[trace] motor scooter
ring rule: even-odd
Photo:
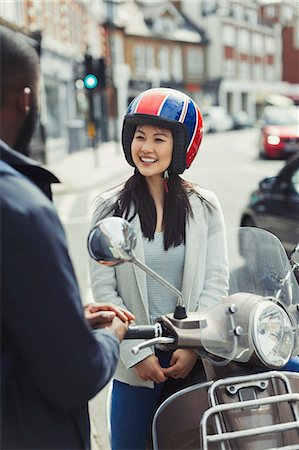
[[[229,290],[226,296],[211,306],[195,312],[187,312],[181,293],[135,257],[133,252],[136,241],[134,230],[128,222],[120,218],[110,217],[102,220],[91,230],[88,239],[88,249],[92,258],[102,264],[111,266],[125,262],[134,263],[176,294],[178,299],[175,312],[159,318],[154,325],[131,325],[126,338],[141,339],[140,343],[131,349],[136,354],[144,347],[154,346],[162,350],[173,350],[179,348],[187,348],[195,350],[203,361],[208,381],[185,388],[172,395],[163,402],[155,413],[152,430],[154,450],[170,449],[235,450],[299,450],[299,373],[282,370],[290,360],[299,355],[299,287],[293,272],[299,267],[299,244],[295,249],[290,262],[279,240],[272,234],[264,230],[247,227],[236,229],[228,234]]]

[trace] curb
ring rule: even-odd
[[[85,183],[76,182],[70,183],[65,183],[61,182],[60,184],[53,184],[52,187],[53,194],[58,196],[63,195],[70,193],[74,193],[85,192],[92,189],[94,187],[103,185],[108,183],[112,179],[118,179],[124,175],[126,171],[122,170],[112,174],[107,177],[103,178],[99,178]],[[119,182],[116,180],[116,185]]]
[[[115,179],[115,184],[119,184],[127,175],[128,177],[132,169],[127,164],[122,154],[119,150],[119,142],[112,141],[99,145],[95,154],[92,148],[83,149],[82,151],[66,155],[62,160],[54,164],[45,165],[45,168],[54,173],[61,182],[52,185],[53,194],[58,196],[70,193],[78,193],[87,191],[97,187],[101,190],[102,188],[111,185]]]

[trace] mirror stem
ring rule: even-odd
[[[139,267],[152,277],[171,291],[177,296],[177,304],[174,316],[177,319],[183,319],[187,317],[186,311],[185,309],[183,296],[181,292],[165,280],[159,275],[151,269],[150,268],[146,266],[134,256],[133,257],[131,261],[135,264],[135,265]]]

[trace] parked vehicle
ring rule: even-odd
[[[294,153],[299,150],[299,109],[295,106],[288,107],[266,106],[261,117],[260,124],[259,149],[259,156],[262,158],[287,158]]]
[[[240,226],[251,226],[265,229],[275,234],[281,241],[287,252],[291,251],[299,240],[299,152],[288,160],[284,166],[275,177],[266,178],[260,181],[259,186],[250,196],[249,203],[243,211],[241,217]]]
[[[202,108],[202,114],[204,122],[204,128],[205,132],[221,132],[231,130],[233,127],[233,120],[231,116],[227,113],[223,107],[219,106],[212,106],[206,109]]]
[[[253,119],[251,118],[247,112],[241,110],[237,112],[232,114],[233,125],[233,129],[238,130],[242,129],[249,128],[253,127],[254,123]]]
[[[142,325],[129,328],[128,337],[135,339],[149,339],[149,328],[152,327],[151,339],[141,342],[132,348],[136,355],[141,349],[155,345],[162,350],[185,348],[196,350],[205,363],[208,381],[178,391],[163,402],[156,412],[153,422],[153,450],[170,449],[237,450],[295,449],[299,441],[299,373],[277,370],[283,368],[288,361],[299,353],[299,286],[293,275],[294,270],[299,267],[299,245],[295,248],[292,267],[280,242],[274,235],[266,231],[253,228],[238,228],[228,236],[229,274],[229,289],[228,296],[212,306],[197,313],[187,313],[182,294],[137,259],[133,252],[136,241],[134,230],[128,222],[120,218],[110,217],[100,221],[89,234],[88,247],[91,256],[99,263],[113,265],[128,262],[135,264],[178,295],[176,312],[160,317],[156,324],[146,326],[144,336]],[[181,317],[177,317],[177,307]],[[185,308],[185,316],[181,315]]]

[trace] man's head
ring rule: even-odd
[[[22,153],[27,154],[28,146],[34,131],[38,116],[39,102],[39,59],[37,53],[33,47],[23,39],[21,35],[0,25],[0,58],[1,62],[0,67],[0,137],[10,146]]]

